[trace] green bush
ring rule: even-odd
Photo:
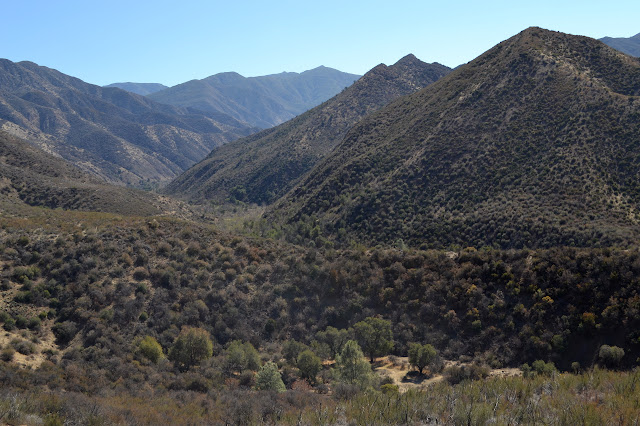
[[[255,389],[260,390],[282,392],[286,392],[286,389],[276,364],[272,362],[268,362],[263,366],[261,367],[257,374]]]
[[[616,346],[602,345],[599,349],[598,354],[598,358],[601,364],[609,368],[615,368],[619,367],[625,354],[624,350],[621,348]]]
[[[148,359],[154,363],[157,363],[160,359],[164,358],[164,356],[161,345],[157,341],[156,339],[150,336],[146,336],[138,342],[137,348],[141,355]]]
[[[169,352],[169,359],[175,362],[180,369],[185,370],[197,364],[213,355],[213,344],[207,331],[201,328],[196,328],[184,327],[177,338]]]

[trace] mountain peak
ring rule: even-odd
[[[410,53],[399,60],[394,64],[396,65],[413,64],[417,62],[422,62],[415,55]]]

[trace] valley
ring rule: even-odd
[[[640,180],[640,61],[597,40],[531,26],[455,69],[407,55],[391,65],[379,64],[360,77],[329,68],[246,78],[236,73],[222,73],[170,87],[158,84],[119,83],[103,88],[29,62],[0,62],[0,424],[581,424],[636,424],[640,418]]]

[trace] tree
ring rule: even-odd
[[[624,357],[625,353],[623,349],[616,346],[602,345],[599,349],[598,356],[602,364],[607,367],[612,368],[618,367]]]
[[[297,362],[297,366],[300,371],[301,378],[306,379],[311,383],[315,383],[316,376],[322,368],[322,364],[320,358],[314,354],[311,350],[305,350],[298,355]]]
[[[328,345],[330,352],[331,358],[334,359],[341,351],[345,344],[349,339],[349,331],[345,329],[337,329],[329,325],[323,332],[318,332],[316,336],[319,341]]]
[[[231,342],[225,352],[227,368],[232,371],[240,372],[244,370],[250,370],[255,371],[259,369],[260,365],[260,359],[259,354],[253,345],[249,342],[244,343],[236,339],[235,341]]]
[[[373,363],[375,357],[386,355],[394,346],[391,326],[391,322],[377,317],[368,317],[363,321],[356,323],[354,327],[356,338],[365,353],[369,354],[370,362]]]
[[[370,364],[364,359],[364,355],[360,347],[356,341],[350,340],[344,346],[340,354],[336,356],[336,366],[338,379],[345,383],[357,385],[364,387],[370,382],[372,373]]]
[[[138,350],[140,354],[154,363],[156,363],[164,357],[161,345],[157,341],[156,339],[150,336],[147,336],[138,342]]]
[[[213,355],[213,344],[207,331],[201,328],[197,328],[183,327],[183,328],[169,352],[169,358],[177,364],[181,369],[185,370],[192,366],[197,364],[203,360],[209,358]]]
[[[410,343],[409,348],[408,355],[410,364],[418,369],[420,374],[422,374],[424,368],[428,366],[435,360],[437,356],[437,352],[433,346],[429,344],[422,345],[418,343]]]
[[[297,361],[298,355],[308,348],[306,345],[293,339],[292,340],[288,340],[284,343],[283,348],[283,355],[286,360],[291,364],[295,365]]]
[[[282,380],[281,375],[275,363],[270,361],[261,367],[257,374],[255,387],[257,390],[261,390],[281,392],[285,392],[286,390],[285,386]]]

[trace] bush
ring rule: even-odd
[[[598,357],[602,365],[609,368],[616,368],[620,366],[621,362],[624,357],[625,353],[623,349],[616,346],[602,345],[599,349],[598,353]]]
[[[164,356],[161,345],[157,341],[156,339],[150,336],[145,336],[138,344],[138,350],[140,354],[154,363],[157,363],[160,359],[164,358]]]
[[[298,355],[297,361],[297,365],[300,371],[301,378],[306,379],[311,383],[315,383],[316,379],[316,376],[322,368],[322,364],[320,358],[315,355],[311,350],[305,350]]]
[[[547,376],[551,376],[557,370],[553,362],[546,362],[542,360],[537,360],[533,362],[531,366],[525,363],[520,368],[525,378],[531,377],[535,377],[537,375]]]
[[[213,344],[207,331],[201,328],[194,328],[184,327],[177,338],[169,353],[169,358],[177,364],[180,369],[185,370],[197,364],[203,360],[209,358],[213,355]]]
[[[34,353],[35,353],[36,349],[35,345],[31,342],[23,340],[15,340],[11,342],[11,343],[14,349],[18,352],[24,355],[30,355]]]
[[[286,390],[285,386],[282,380],[281,375],[275,363],[270,361],[261,367],[256,377],[256,383],[255,387],[257,390],[261,390],[281,392],[285,392]]]
[[[3,349],[0,353],[0,359],[5,362],[9,362],[13,360],[15,352],[15,351],[16,350],[9,346]]]
[[[417,343],[411,343],[409,346],[408,357],[409,355],[409,363],[418,369],[420,374],[422,374],[424,368],[432,364],[435,360],[437,356],[437,352],[433,346],[429,344],[422,345]]]
[[[350,340],[344,346],[340,354],[336,358],[336,368],[338,380],[347,384],[358,386],[362,388],[368,386],[372,378],[371,365],[364,359],[364,355],[357,342]]]
[[[489,372],[488,368],[477,364],[470,364],[472,365],[453,366],[449,367],[444,370],[444,378],[451,384],[457,384],[464,381],[471,380],[479,380],[488,376]]]
[[[55,324],[52,329],[53,332],[56,337],[58,344],[66,344],[70,342],[75,336],[77,332],[77,328],[75,323],[71,321],[63,321],[65,322]]]

